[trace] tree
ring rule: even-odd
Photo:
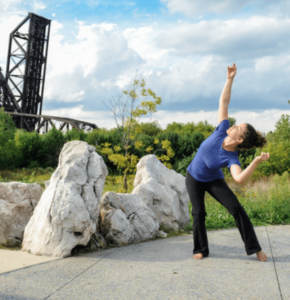
[[[281,141],[286,140],[284,141],[289,141],[290,139],[290,116],[286,114],[287,115],[282,114],[282,115],[278,121],[276,122],[275,127],[276,127],[275,136]]]
[[[108,106],[104,101],[104,104],[112,111],[117,127],[117,131],[120,138],[120,146],[115,145],[114,148],[111,148],[111,143],[103,143],[102,146],[101,153],[107,156],[109,160],[113,162],[118,168],[123,170],[124,177],[123,180],[123,188],[126,193],[128,189],[127,178],[127,174],[133,172],[136,168],[139,158],[130,151],[134,149],[141,150],[144,146],[143,142],[139,140],[141,134],[143,133],[138,132],[141,117],[156,112],[156,107],[161,104],[161,97],[159,97],[149,88],[146,89],[146,83],[144,79],[141,79],[136,75],[132,82],[128,87],[117,99],[111,99]],[[168,162],[174,153],[170,146],[170,142],[165,140],[160,142],[157,138],[154,142],[158,151],[162,150],[166,151],[166,155],[157,156],[164,164],[170,167],[171,166]],[[146,152],[149,153],[154,150],[153,145],[146,148]],[[151,97],[151,101],[147,99]]]
[[[152,137],[157,135],[158,133],[162,132],[162,129],[157,120],[156,120],[152,122],[150,122],[137,124],[137,126],[135,132],[138,133],[143,133]]]
[[[37,133],[36,131],[32,132],[27,131],[23,129],[18,129],[15,135],[15,141],[16,147],[19,153],[21,153],[21,162],[19,163],[19,167],[31,168],[42,167],[47,165],[47,150],[44,141],[43,142],[44,137]]]
[[[5,113],[3,106],[0,110],[0,150],[1,154],[0,159],[0,167],[3,169],[12,168],[10,167],[15,167],[19,161],[19,153],[16,148],[14,137],[15,137],[16,130],[17,130],[12,118],[9,114]]]
[[[236,125],[236,119],[231,117],[229,117],[230,127],[232,127],[235,123]]]
[[[62,132],[54,127],[52,129],[48,131],[49,132],[42,136],[41,137],[45,147],[46,156],[45,167],[49,166],[50,167],[55,167],[57,166],[60,153],[65,142],[65,138]]]
[[[16,127],[11,116],[9,114],[5,113],[3,106],[0,110],[0,147],[3,147],[9,140],[13,140],[16,131]]]

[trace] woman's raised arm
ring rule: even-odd
[[[227,80],[223,90],[221,94],[220,100],[220,104],[226,104],[228,105],[230,101],[232,84],[237,71],[237,68],[235,64],[234,63],[232,67],[228,67],[227,72]]]

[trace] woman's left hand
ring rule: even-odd
[[[270,157],[270,155],[268,151],[267,153],[261,152],[261,155],[256,157],[255,158],[256,162],[257,160],[259,164],[260,163],[269,159]]]
[[[236,68],[235,62],[232,67],[228,67],[227,71],[227,75],[228,79],[233,79],[235,77],[237,70],[237,66]]]

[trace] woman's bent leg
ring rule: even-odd
[[[208,183],[207,188],[207,192],[219,202],[228,210],[230,214],[234,216],[237,226],[243,241],[244,241],[247,255],[250,255],[258,252],[262,250],[260,245],[257,239],[253,226],[246,212],[240,203],[235,195],[224,180],[225,179],[218,179]]]
[[[194,247],[193,254],[201,253],[205,257],[209,255],[208,242],[205,224],[205,218],[206,216],[204,200],[205,191],[203,182],[198,181],[187,172],[186,177],[186,186],[190,199],[192,205],[193,227],[193,237]]]

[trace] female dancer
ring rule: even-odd
[[[247,255],[251,255],[256,253],[258,259],[262,261],[267,261],[267,256],[262,250],[257,238],[252,224],[247,214],[235,195],[224,180],[224,175],[221,168],[227,166],[230,171],[233,178],[239,183],[244,183],[252,174],[255,169],[262,161],[266,161],[270,157],[269,153],[261,153],[261,156],[256,157],[250,165],[243,171],[238,158],[237,148],[241,149],[262,148],[267,143],[266,139],[249,124],[243,123],[229,127],[228,112],[228,107],[230,100],[232,83],[237,71],[235,64],[227,69],[227,81],[220,97],[218,121],[219,124],[215,130],[200,146],[194,158],[187,169],[186,180],[186,186],[192,206],[193,226],[193,241],[194,243],[193,258],[200,259],[209,255],[208,243],[205,222],[205,218],[207,214],[205,210],[204,197],[206,191],[214,198],[224,206],[235,219],[239,231],[244,242]]]

